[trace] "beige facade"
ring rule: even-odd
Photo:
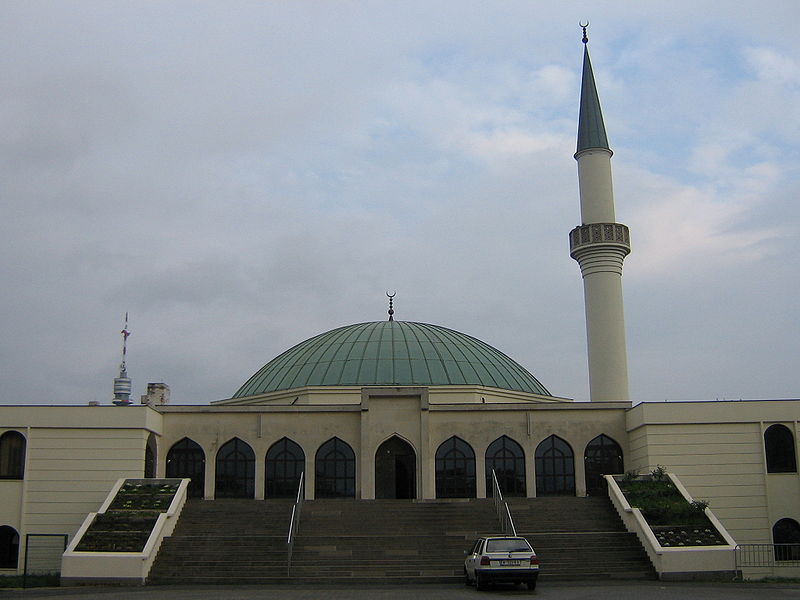
[[[222,445],[236,436],[252,447],[256,458],[255,498],[264,498],[264,456],[274,443],[286,436],[299,445],[305,453],[306,496],[314,498],[315,454],[321,444],[336,436],[352,448],[356,457],[356,497],[375,498],[375,452],[384,441],[396,436],[410,445],[416,457],[415,479],[418,498],[435,498],[435,453],[442,443],[455,435],[464,440],[474,450],[477,497],[486,496],[484,456],[489,445],[504,434],[522,446],[526,465],[532,462],[537,446],[551,435],[557,435],[571,446],[575,455],[581,455],[587,443],[602,433],[622,443],[625,437],[623,403],[599,406],[561,401],[521,400],[526,395],[485,388],[463,388],[462,393],[425,388],[386,388],[372,387],[337,395],[342,404],[331,404],[328,396],[307,391],[301,403],[288,404],[297,393],[277,395],[264,405],[248,405],[234,401],[204,408],[173,406],[160,408],[164,416],[164,437],[159,442],[159,455],[165,457],[165,450],[186,436],[198,443],[207,457],[213,457]],[[205,498],[214,498],[214,464],[206,459]],[[579,459],[575,464],[577,494],[585,494],[583,463]],[[530,464],[526,478],[528,496],[535,496],[535,478]],[[159,459],[160,470],[166,464]]]
[[[772,543],[771,528],[779,519],[788,518],[800,522],[800,478],[797,471],[769,473],[767,468],[764,431],[771,425],[777,423],[787,426],[794,434],[796,456],[800,401],[762,401],[758,402],[708,402],[641,404],[627,412],[630,451],[628,467],[642,468],[658,464],[665,465],[676,474],[694,497],[710,500],[715,513],[724,523],[738,543]]]
[[[315,497],[316,452],[327,441],[336,437],[353,449],[355,464],[355,498],[376,498],[376,451],[389,439],[398,438],[413,448],[415,498],[437,498],[437,449],[456,435],[474,451],[475,496],[486,497],[486,453],[491,444],[505,435],[522,447],[526,496],[537,496],[537,447],[555,435],[571,447],[575,495],[587,494],[585,448],[602,433],[618,443],[624,457],[624,469],[645,471],[662,464],[677,475],[694,498],[709,500],[712,508],[737,543],[772,543],[772,527],[781,519],[800,521],[800,478],[797,472],[768,473],[763,433],[771,424],[780,423],[792,430],[796,447],[800,401],[661,403],[655,404],[545,402],[516,393],[513,401],[497,402],[505,393],[485,388],[464,389],[460,404],[457,395],[423,387],[386,388],[368,387],[327,394],[327,390],[303,390],[304,404],[290,402],[299,396],[296,390],[252,405],[238,401],[204,406],[78,407],[0,406],[0,433],[17,430],[26,440],[24,475],[21,480],[0,479],[0,525],[14,528],[23,540],[26,533],[64,533],[72,538],[86,515],[97,509],[118,477],[143,477],[148,437],[156,439],[155,476],[167,476],[169,449],[186,437],[199,445],[205,455],[205,499],[215,498],[216,460],[219,449],[235,437],[252,449],[255,458],[253,496],[257,501],[265,497],[266,454],[275,443],[287,437],[301,447],[305,456],[306,497]],[[25,546],[20,543],[20,566]],[[493,396],[494,402],[479,401]]]
[[[87,513],[96,510],[115,481],[121,477],[142,477],[145,447],[150,433],[160,435],[162,416],[149,407],[134,407],[124,410],[111,406],[102,407],[58,406],[2,406],[0,410],[0,436],[9,431],[20,432],[25,438],[23,479],[0,479],[0,526],[12,527],[19,535],[19,557],[24,555],[24,541],[26,533],[74,535]],[[0,569],[0,573],[17,570]]]

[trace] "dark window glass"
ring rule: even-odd
[[[524,453],[521,446],[515,441],[507,436],[503,435],[487,447],[485,460],[486,469],[486,484],[487,496],[493,496],[492,470],[494,470],[503,496],[519,496],[523,497],[527,496],[526,483],[526,473]]]
[[[351,447],[345,442],[335,436],[326,442],[318,449],[315,459],[315,498],[355,498],[355,455]]]
[[[23,479],[24,475],[24,471],[26,447],[26,441],[23,435],[15,431],[8,431],[0,435],[0,479]]]
[[[552,435],[539,444],[535,453],[536,485],[537,496],[556,495],[575,495],[574,454],[569,444],[559,437]]]
[[[156,453],[157,449],[155,437],[152,433],[149,435],[145,450],[144,478],[154,478],[156,471]]]
[[[301,447],[293,441],[285,437],[272,445],[266,454],[265,475],[265,498],[295,498],[298,490],[300,477],[305,467],[305,456]]]
[[[584,457],[585,467],[586,487],[588,495],[607,495],[607,489],[604,475],[620,474],[624,472],[623,455],[621,448],[618,443],[603,433],[589,442],[586,447]]]
[[[795,444],[794,437],[788,427],[780,424],[774,424],[767,428],[764,434],[764,438],[767,468],[767,473],[778,473],[797,472]]]
[[[800,524],[793,519],[785,518],[776,522],[772,529],[775,557],[775,561],[800,560]]]
[[[167,455],[166,478],[191,478],[188,488],[188,496],[194,498],[202,498],[204,494],[205,468],[205,455],[201,447],[195,442],[187,437],[173,444]]]
[[[237,438],[233,438],[219,449],[216,459],[215,498],[254,498],[255,469],[255,454],[251,447],[245,442]]]
[[[467,552],[467,554],[474,554],[478,552],[479,550],[480,544],[481,544],[483,540],[479,539],[475,541]]]
[[[486,552],[529,552],[532,550],[530,545],[525,538],[502,538],[500,539],[491,539],[487,541],[486,548]]]
[[[16,569],[18,565],[19,541],[19,536],[16,530],[9,526],[0,526],[0,568],[7,569]]]
[[[466,442],[455,435],[441,444],[437,450],[435,459],[436,479],[436,498],[469,498],[476,497],[476,476],[475,455],[471,446]]]

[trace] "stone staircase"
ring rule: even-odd
[[[309,500],[304,503],[299,533],[296,537],[289,576],[287,572],[286,532],[291,512],[291,501],[225,500],[187,502],[173,536],[165,539],[147,582],[156,584],[391,583],[461,582],[464,552],[477,536],[498,533],[497,519],[491,499],[420,501],[398,500]],[[634,535],[626,533],[607,498],[559,498],[513,499],[509,502],[519,533],[528,537],[542,560],[541,580],[582,580],[602,578],[654,578],[653,569]]]
[[[534,499],[510,498],[508,502],[518,533],[530,541],[542,562],[541,580],[631,579],[657,579],[656,572],[635,534],[627,532],[609,499],[605,497],[543,497]]]
[[[304,505],[299,536],[295,544],[291,569],[291,577],[306,581],[336,581],[342,579],[354,582],[380,581],[386,583],[426,583],[459,581],[463,579],[464,552],[479,534],[497,533],[498,522],[491,500],[468,500],[432,501],[385,500],[363,501],[344,500],[310,501]]]
[[[286,567],[287,561],[286,540],[293,502],[289,500],[256,501],[247,499],[219,499],[213,501],[189,500],[184,507],[173,535],[164,539],[147,581],[156,584],[195,583],[261,583],[286,581]]]

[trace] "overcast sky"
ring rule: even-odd
[[[800,60],[796,1],[724,2],[359,1],[157,2],[3,0],[0,9],[0,235],[2,290],[0,297],[0,403],[109,403],[120,358],[123,317],[130,312],[128,366],[137,401],[149,381],[166,381],[175,403],[204,403],[228,397],[263,364],[307,337],[346,324],[386,319],[386,291],[396,290],[396,319],[440,324],[485,340],[530,370],[555,395],[588,400],[582,284],[578,265],[569,257],[568,232],[580,222],[575,146],[582,50],[578,20],[589,19],[590,49],[611,147],[618,220],[631,228],[633,252],[625,262],[624,287],[632,400],[639,401],[799,397],[800,393],[798,279],[800,252]]]

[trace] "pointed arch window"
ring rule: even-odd
[[[606,495],[607,491],[604,475],[620,474],[624,472],[623,455],[621,448],[617,442],[605,434],[600,434],[587,444],[584,454],[586,485],[587,495]]]
[[[794,435],[789,428],[781,424],[773,424],[764,431],[764,441],[767,469],[767,473],[792,473],[797,472],[797,465]]]
[[[145,478],[154,478],[156,474],[157,446],[154,434],[150,432],[145,448],[144,475]]]
[[[575,487],[574,454],[569,444],[559,436],[551,435],[539,444],[535,453],[536,485],[537,496],[556,495],[575,495]]]
[[[436,498],[476,498],[476,475],[475,452],[469,444],[457,436],[453,436],[441,444],[437,450],[435,460]]]
[[[776,522],[772,529],[773,537],[775,561],[795,561],[800,560],[800,524],[792,518],[783,518]]]
[[[492,478],[492,470],[495,471],[500,489],[503,496],[518,496],[523,497],[527,496],[525,460],[523,449],[517,442],[507,436],[503,435],[489,445],[486,451],[485,461],[486,469],[486,486],[487,496],[493,495],[494,488]]]
[[[217,453],[216,461],[215,498],[254,498],[255,468],[255,454],[250,445],[238,438],[233,438],[222,446]]]
[[[0,569],[16,569],[18,566],[19,544],[19,534],[15,529],[9,526],[0,526]]]
[[[265,498],[294,498],[297,493],[300,477],[305,467],[305,455],[301,447],[293,441],[285,437],[273,444],[269,449],[266,455],[265,472]]]
[[[22,434],[16,431],[8,431],[0,435],[0,479],[24,479],[24,472],[26,448],[26,439]]]
[[[355,455],[350,445],[337,437],[333,437],[318,448],[315,459],[315,498],[355,498]]]
[[[187,491],[189,498],[204,498],[205,478],[205,454],[199,444],[188,438],[183,438],[172,446],[168,452],[166,466],[166,478],[191,478]]]

